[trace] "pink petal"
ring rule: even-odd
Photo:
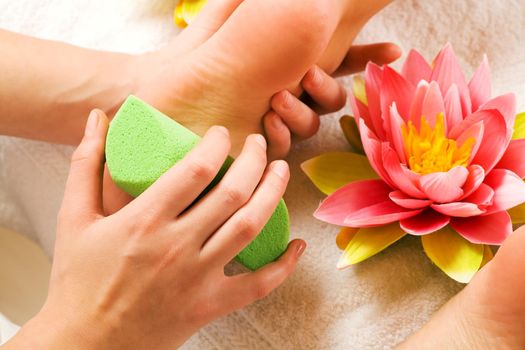
[[[344,226],[353,227],[372,227],[384,225],[411,217],[420,213],[423,210],[410,210],[403,208],[388,200],[389,201],[382,202],[349,214],[345,219]]]
[[[454,218],[451,222],[451,227],[466,239],[473,243],[478,244],[500,245],[512,232],[512,225],[510,215],[505,211],[500,212],[489,215],[466,218]]]
[[[521,178],[525,178],[525,139],[517,139],[511,141],[505,153],[500,161],[495,168],[502,169],[506,169],[510,170],[515,173]]]
[[[495,192],[491,187],[485,184],[481,184],[479,188],[473,193],[464,200],[466,202],[473,203],[477,205],[478,207],[483,208],[492,205]]]
[[[475,191],[479,188],[485,178],[485,171],[481,166],[477,165],[472,165],[468,167],[469,174],[465,183],[463,187],[464,195],[462,199],[471,195]]]
[[[508,144],[507,131],[507,127],[503,116],[496,110],[479,110],[465,119],[451,131],[450,136],[453,139],[457,139],[462,133],[473,125],[481,121],[484,123],[484,130],[483,139],[475,156],[472,160],[472,164],[477,164],[483,167],[487,173],[497,164],[503,155]]]
[[[490,110],[495,109],[499,111],[503,117],[506,123],[507,127],[507,134],[509,141],[513,132],[514,124],[516,117],[516,97],[513,93],[499,96],[489,101],[480,107],[480,109],[485,110]]]
[[[417,215],[407,219],[401,220],[400,223],[401,228],[406,232],[410,234],[419,236],[429,234],[439,230],[446,226],[450,221],[450,217],[436,212],[433,210],[429,209]]]
[[[391,123],[390,126],[390,138],[392,141],[395,150],[401,162],[406,164],[407,163],[405,154],[403,137],[402,136],[402,127],[404,123],[403,119],[402,119],[397,110],[396,102],[394,102],[391,107],[390,110]]]
[[[383,128],[383,121],[381,115],[380,89],[382,80],[383,72],[382,68],[373,63],[369,63],[366,68],[365,73],[365,87],[368,104],[368,108],[374,131],[380,139],[385,139],[385,134]]]
[[[434,80],[430,85],[423,102],[422,110],[422,114],[426,119],[429,122],[430,126],[434,127],[438,116],[441,112],[444,117],[445,109],[443,98],[438,84]]]
[[[424,99],[426,95],[429,88],[429,84],[425,81],[421,81],[418,85],[411,105],[409,119],[413,123],[415,127],[419,130],[420,126],[423,105]]]
[[[462,121],[464,117],[462,113],[461,103],[459,95],[459,91],[456,85],[454,83],[449,89],[444,99],[445,111],[446,115],[446,119],[449,131],[451,130]]]
[[[411,50],[408,55],[402,69],[402,75],[410,82],[415,86],[422,80],[429,80],[432,72],[432,70],[430,66],[420,53],[415,50]]]
[[[483,140],[484,129],[484,125],[482,121],[474,124],[467,129],[463,131],[463,133],[456,139],[458,147],[461,147],[465,141],[466,141],[470,138],[474,138],[476,142],[472,148],[470,157],[470,161],[472,161],[477,153],[481,144]]]
[[[488,214],[510,209],[525,202],[525,182],[517,175],[510,170],[502,169],[495,169],[487,175],[484,183],[492,188],[495,192],[492,206],[488,208],[487,213]]]
[[[366,125],[363,120],[360,120],[359,129],[364,150],[370,162],[370,164],[376,173],[388,184],[392,186],[393,184],[385,169],[383,165],[382,148],[381,142],[377,138]]]
[[[390,193],[389,197],[393,202],[402,207],[409,209],[422,209],[427,207],[431,205],[432,201],[425,199],[417,199],[410,196],[401,191],[397,190]]]
[[[475,111],[483,104],[489,100],[491,96],[491,77],[490,68],[488,62],[487,56],[485,54],[483,61],[480,66],[474,74],[468,86],[469,86],[470,95],[472,100],[472,110]]]
[[[464,115],[470,114],[472,110],[471,107],[470,92],[458,60],[450,44],[448,44],[437,56],[434,62],[434,68],[431,76],[431,80],[437,81],[444,96],[453,84],[457,85],[459,92],[463,114]]]
[[[390,201],[388,195],[393,190],[381,180],[366,180],[362,181],[353,182],[341,188],[325,199],[314,214],[317,219],[336,225],[344,226],[345,219],[349,214],[382,202]]]
[[[418,186],[420,176],[406,168],[407,167],[401,164],[395,151],[392,150],[388,143],[384,143],[382,147],[383,160],[382,164],[392,182],[392,187],[399,189],[412,197],[419,198],[425,198],[425,194]]]
[[[464,167],[456,167],[446,172],[437,172],[421,176],[420,181],[420,187],[430,200],[439,203],[445,203],[452,202],[460,198],[464,193],[462,187],[465,183],[468,177],[469,171]]]
[[[366,106],[360,101],[352,94],[350,94],[349,100],[357,125],[359,125],[359,119],[363,119],[367,126],[373,130],[373,125],[369,112],[368,107]]]
[[[410,105],[415,89],[414,85],[406,80],[405,78],[388,66],[385,66],[383,70],[383,79],[380,92],[381,104],[381,110],[384,116],[389,114],[389,109],[393,102],[396,102],[399,113],[405,121],[409,118]],[[385,122],[389,122],[388,121],[385,117]]]
[[[434,210],[445,215],[453,217],[467,217],[476,216],[485,213],[485,210],[480,209],[478,206],[472,203],[462,202],[452,202],[454,203],[440,204],[435,204],[431,206]]]

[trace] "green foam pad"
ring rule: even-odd
[[[112,178],[119,187],[132,196],[137,197],[158,179],[163,174],[186,155],[200,140],[199,136],[171,119],[159,111],[134,96],[129,96],[116,114],[109,127],[106,143],[106,159],[108,168]],[[289,217],[285,202],[281,199],[275,211],[263,229],[254,241],[238,254],[237,260],[250,269],[255,270],[275,260],[286,250],[289,238]],[[215,179],[201,196],[207,192],[218,183],[233,161],[230,157],[225,163]]]

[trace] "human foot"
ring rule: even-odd
[[[284,1],[270,0],[265,2],[245,0],[210,1],[196,21],[170,45],[159,52],[141,56],[138,71],[147,67],[159,73],[138,80],[136,94],[201,135],[210,125],[221,124],[229,128],[232,133],[234,156],[247,133],[262,132],[261,117],[277,102],[269,100],[274,94],[284,89],[297,87],[310,67],[320,59],[329,42],[335,45],[330,39],[337,27],[337,34],[348,26],[341,26],[341,9],[336,1],[319,2],[311,0],[299,2],[291,0]],[[304,117],[299,121],[303,136],[309,136],[317,130],[318,120],[312,113],[305,113]],[[346,53],[348,48],[341,44],[341,52]],[[344,60],[344,55],[335,60]]]
[[[408,339],[406,343],[400,346],[400,349],[411,349],[415,347],[422,349],[465,349],[469,348],[482,349],[525,349],[525,336],[523,332],[523,326],[525,322],[525,305],[522,301],[525,288],[525,226],[513,233],[503,244],[492,261],[487,264],[475,277],[469,285],[439,311],[423,329]]]

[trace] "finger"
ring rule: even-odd
[[[72,156],[70,171],[67,181],[62,206],[61,213],[69,215],[76,221],[93,219],[94,216],[103,215],[102,196],[102,180],[104,159],[105,139],[108,127],[108,121],[106,116],[101,110],[93,110],[90,114],[86,125],[84,137]]]
[[[252,241],[253,241],[268,221],[277,206],[285,191],[289,178],[289,168],[285,161],[280,160],[271,163],[264,177],[259,186],[247,204],[236,212],[204,245],[201,251],[203,258],[210,261],[210,263],[224,265],[234,257]]]
[[[288,127],[292,133],[300,138],[305,139],[311,137],[319,130],[320,122],[318,114],[289,92],[285,90],[276,94],[272,97],[271,104],[272,109],[277,113]]]
[[[291,136],[290,131],[276,112],[272,110],[263,117],[263,124],[266,136],[268,140],[268,148],[267,152],[269,160],[282,159],[289,153],[291,146]]]
[[[315,66],[309,70],[302,81],[302,86],[315,105],[308,105],[319,114],[324,114],[336,112],[344,107],[346,103],[346,92],[345,88],[323,70],[317,66]]]
[[[236,212],[241,207],[249,200],[260,181],[267,164],[266,153],[266,141],[262,135],[255,134],[248,137],[242,151],[218,185],[194,206],[180,217],[177,224],[187,228],[192,231],[192,238],[199,243],[199,248],[209,238],[210,234],[214,232]]]
[[[230,150],[229,134],[226,128],[215,126],[209,130],[197,146],[180,161],[164,174],[151,186],[124,209],[133,211],[132,215],[137,215],[154,208],[156,215],[165,216],[172,218],[177,216],[194,202],[197,198],[212,181],[218,173],[225,161]]]
[[[364,70],[367,64],[371,61],[379,65],[388,64],[396,60],[401,56],[402,52],[400,47],[392,43],[375,43],[377,44],[361,45],[352,46],[348,52],[343,62],[333,75],[335,77],[353,74]]]
[[[182,52],[187,53],[200,45],[210,38],[226,21],[230,16],[243,1],[244,0],[209,0],[200,13],[190,25],[178,36],[176,49]]]
[[[223,312],[230,312],[244,307],[256,301],[265,297],[282,284],[291,274],[295,269],[299,259],[306,248],[306,243],[301,240],[295,240],[290,243],[286,252],[276,261],[267,265],[255,272],[229,277],[222,290],[220,295],[222,307],[224,308]]]
[[[104,211],[106,215],[110,215],[115,213],[123,208],[133,200],[133,197],[128,194],[118,187],[113,180],[110,175],[107,167],[108,166],[104,167],[103,186],[103,201]]]

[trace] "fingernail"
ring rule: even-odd
[[[229,132],[227,128],[223,126],[215,126],[214,128],[218,131],[228,136],[229,136]]]
[[[306,242],[301,240],[300,243],[297,244],[296,251],[296,257],[299,258],[301,257],[305,250],[307,246]]]
[[[288,164],[284,161],[283,160],[279,160],[275,162],[272,168],[272,171],[280,177],[284,179],[287,179],[289,170]]]
[[[85,135],[88,136],[92,136],[96,134],[97,127],[99,122],[100,116],[97,110],[94,110],[90,112],[86,125],[85,130]]]
[[[281,118],[276,114],[274,114],[272,118],[272,123],[275,129],[277,130],[281,130],[284,126],[284,124]]]
[[[253,135],[254,140],[264,149],[266,149],[267,145],[266,140],[263,136],[259,134],[254,134],[256,135]]]

